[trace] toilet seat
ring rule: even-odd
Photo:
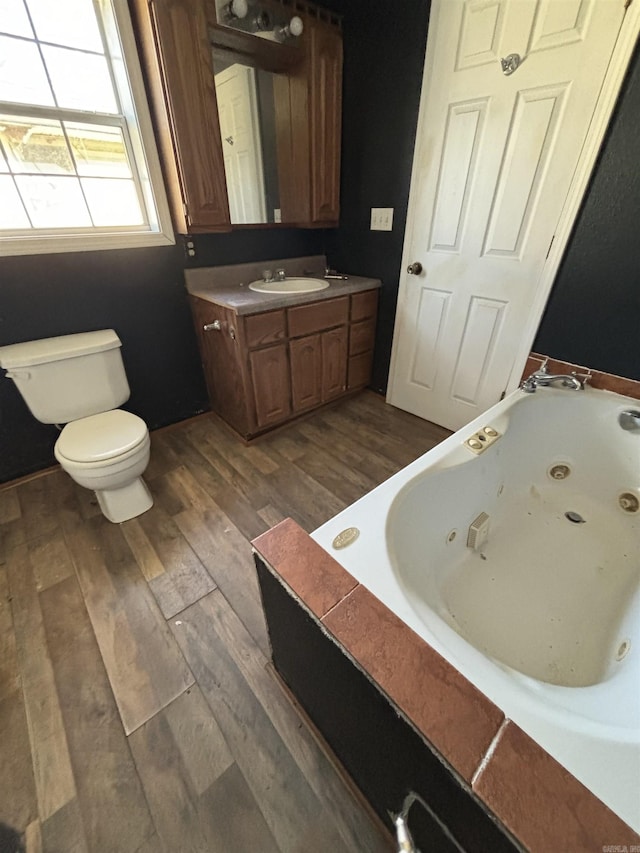
[[[110,464],[116,459],[121,460],[135,454],[149,439],[147,425],[141,418],[125,410],[116,409],[73,421],[65,426],[56,442],[55,455],[76,464],[100,467]]]

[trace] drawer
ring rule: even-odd
[[[348,374],[347,387],[349,390],[367,385],[370,381],[373,356],[373,352],[371,351],[362,354],[350,357],[348,363]]]
[[[286,335],[285,318],[285,310],[279,310],[247,316],[244,321],[245,325],[246,344],[248,348],[256,348],[262,346],[279,342],[284,339]]]
[[[378,299],[378,290],[374,289],[352,295],[351,316],[351,321],[357,321],[371,317],[376,315]]]
[[[343,324],[347,324],[349,308],[349,297],[345,296],[311,304],[298,306],[287,309],[289,332],[289,337],[297,337],[317,332]]]
[[[349,356],[357,355],[368,351],[374,349],[376,323],[375,318],[365,320],[352,324],[350,329],[349,350]]]

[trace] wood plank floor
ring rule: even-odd
[[[121,525],[109,524],[99,512],[94,496],[59,470],[0,490],[0,849],[8,849],[9,827],[20,834],[26,853],[328,853],[389,851],[389,840],[344,780],[270,668],[267,638],[249,541],[289,515],[309,532],[444,438],[448,432],[386,405],[380,396],[366,392],[245,447],[213,414],[153,433],[151,460],[146,476],[156,503],[145,515]]]

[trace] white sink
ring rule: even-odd
[[[258,280],[250,283],[248,288],[254,291],[262,293],[287,294],[294,294],[305,293],[323,290],[329,287],[329,282],[322,279],[302,277],[291,277],[281,281],[264,282],[263,280]]]

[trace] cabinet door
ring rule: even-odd
[[[165,163],[166,171],[177,170],[184,208],[181,224],[178,213],[174,213],[178,230],[223,230],[230,229],[230,221],[211,54],[204,3],[199,0],[152,0],[150,6],[155,36],[155,48],[167,115],[159,115],[156,107],[156,125],[161,138],[171,132],[174,163]],[[169,181],[173,196],[179,191],[173,181]],[[162,147],[165,161],[170,156],[165,143]],[[138,14],[142,17],[141,2],[137,2]],[[174,198],[174,211],[178,208]]]
[[[322,392],[323,370],[321,335],[317,334],[290,341],[291,378],[293,410],[297,412],[320,405],[322,401]]]
[[[347,359],[347,341],[348,335],[346,325],[326,332],[321,335],[322,349],[322,401],[329,400],[343,393],[346,389]]]
[[[250,352],[249,357],[252,377],[257,426],[261,428],[280,422],[288,418],[291,412],[289,367],[286,344],[276,346]]]
[[[247,436],[251,431],[249,408],[250,395],[244,351],[237,330],[237,315],[231,310],[192,296],[190,298],[197,340],[200,352],[207,389],[212,409],[223,418],[241,434]]]
[[[310,63],[311,193],[311,219],[314,223],[337,222],[339,218],[340,188],[340,161],[342,94],[342,39],[340,31],[330,25],[311,20],[310,47],[311,54]]]

